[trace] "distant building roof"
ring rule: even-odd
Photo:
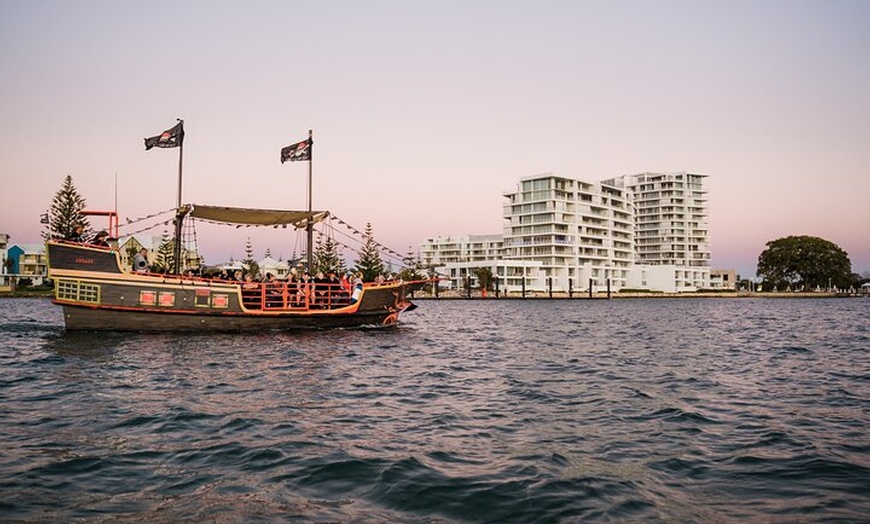
[[[285,269],[289,269],[289,264],[284,261],[278,261],[271,257],[264,257],[258,264],[261,270],[274,269],[282,268]]]
[[[132,239],[141,246],[144,247],[150,251],[156,251],[162,240],[162,236],[156,235],[134,234],[136,235],[122,236],[118,241],[119,248],[123,250]]]
[[[18,248],[22,253],[28,253],[45,254],[45,244],[15,244],[8,247],[8,251],[12,251],[14,248]]]

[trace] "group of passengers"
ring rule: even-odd
[[[83,223],[76,223],[73,227],[72,232],[65,236],[64,240],[69,242],[84,243],[95,246],[107,248],[111,247],[109,242],[115,239],[110,238],[108,232],[104,230],[102,230],[95,234],[90,240],[86,241],[84,232],[85,228]]]
[[[224,270],[219,273],[203,275],[211,279],[241,283],[243,302],[248,309],[273,308],[295,308],[306,307],[314,309],[324,309],[342,307],[353,303],[359,298],[363,284],[362,275],[350,273],[339,275],[333,270],[319,271],[313,276],[307,271],[299,273],[292,271],[286,279],[280,279],[268,271],[263,277],[236,269],[232,274]]]
[[[242,288],[243,304],[250,309],[275,308],[286,308],[307,307],[317,309],[341,307],[355,303],[361,295],[363,286],[363,273],[344,273],[339,276],[335,270],[319,271],[313,276],[307,271],[299,273],[294,269],[285,279],[280,279],[268,272],[263,276],[237,270],[231,272],[225,269],[218,272],[207,272],[199,275],[191,270],[186,271],[184,276],[194,278],[201,277],[206,279],[240,283]],[[84,233],[84,224],[78,223],[73,226],[73,232],[66,236],[63,240],[109,248],[112,240],[104,229],[86,243]],[[147,258],[147,249],[142,248],[136,254],[132,263],[134,272],[145,272],[149,270]],[[375,284],[384,284],[389,278],[383,275],[379,275],[374,280]]]

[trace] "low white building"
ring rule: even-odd
[[[270,256],[265,257],[257,263],[262,276],[270,273],[279,279],[285,279],[290,271],[290,266],[286,261],[276,260]]]
[[[483,235],[437,236],[426,239],[420,246],[420,258],[423,265],[429,267],[444,265],[449,263],[493,260],[503,256],[503,244],[502,235],[498,234]]]
[[[734,270],[711,270],[710,275],[710,289],[721,290],[735,290],[736,288],[738,276]]]
[[[535,261],[489,259],[485,260],[462,262],[450,262],[442,266],[435,266],[436,273],[448,278],[439,282],[439,286],[446,289],[461,290],[466,289],[469,281],[473,289],[479,289],[480,284],[475,272],[480,269],[489,269],[493,277],[492,289],[497,289],[502,293],[543,290],[547,287],[546,277],[541,269],[542,263]]]
[[[45,244],[16,244],[8,247],[4,264],[7,268],[7,274],[18,279],[29,279],[34,286],[42,285],[45,281],[47,274],[48,261]]]

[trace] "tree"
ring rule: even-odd
[[[251,237],[247,237],[245,245],[245,258],[241,262],[246,268],[247,274],[253,275],[251,277],[256,277],[259,272],[259,267],[257,263],[254,259],[252,244],[250,238]]]
[[[490,290],[493,280],[493,275],[492,270],[488,267],[478,267],[480,268],[475,268],[473,272],[478,282],[479,287],[482,291]]]
[[[422,271],[422,265],[419,259],[415,257],[412,247],[408,246],[408,251],[402,261],[404,266],[399,273],[400,278],[405,281],[423,280]]]
[[[846,288],[854,284],[851,274],[851,263],[847,253],[830,241],[811,236],[790,236],[767,242],[767,248],[759,255],[757,273],[764,278],[765,286],[801,288],[827,288],[831,286]]]
[[[152,272],[163,273],[168,272],[173,267],[174,257],[174,238],[170,236],[168,232],[164,229],[155,259],[152,263],[151,270]]]
[[[378,245],[375,241],[373,235],[373,229],[371,223],[367,223],[364,234],[364,244],[359,254],[359,258],[355,264],[355,271],[362,273],[364,282],[374,281],[377,276],[384,273],[384,266],[379,253]]]
[[[338,250],[338,244],[330,237],[327,236],[319,238],[314,251],[313,262],[316,271],[321,271],[325,273],[332,271],[339,273],[343,273],[346,269],[345,263]]]
[[[75,224],[80,223],[85,226],[85,233],[90,233],[90,226],[86,216],[82,214],[86,204],[85,198],[80,195],[75,187],[71,176],[67,175],[64,179],[60,190],[55,193],[49,210],[47,214],[47,222],[41,235],[44,240],[48,240],[52,238],[64,238],[72,233]]]

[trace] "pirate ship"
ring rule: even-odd
[[[292,227],[306,232],[307,242],[308,268],[312,267],[313,237],[314,225],[329,217],[328,211],[312,211],[311,206],[310,166],[312,138],[282,149],[282,161],[309,160],[309,209],[305,211],[238,208],[181,203],[181,148],[183,136],[183,122],[160,135],[146,140],[146,147],[179,147],[179,192],[174,221],[175,229],[174,268],[166,272],[137,272],[122,266],[117,249],[61,240],[47,241],[48,275],[54,284],[54,303],[62,307],[66,330],[246,332],[261,330],[290,330],[369,326],[396,326],[401,313],[415,308],[409,299],[411,293],[425,284],[426,280],[374,282],[360,283],[355,290],[339,284],[316,284],[293,280],[233,281],[185,273],[180,265],[182,228],[185,221],[195,219],[228,224],[255,226]]]

